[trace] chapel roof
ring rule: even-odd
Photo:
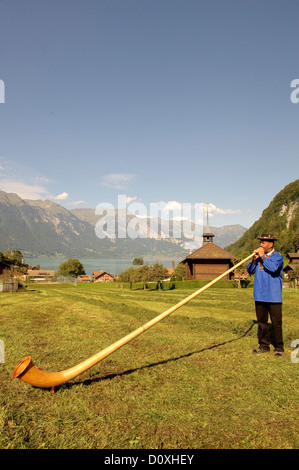
[[[210,242],[205,244],[200,248],[189,254],[183,261],[195,259],[233,259],[235,258],[232,254],[216,245],[212,242]]]

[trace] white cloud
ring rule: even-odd
[[[129,204],[134,201],[138,199],[137,198],[136,196],[134,197],[126,197],[126,203]]]
[[[40,199],[43,200],[48,199],[60,202],[69,198],[69,194],[66,192],[62,192],[56,195],[51,192],[47,188],[49,184],[54,182],[42,174],[37,174],[35,169],[28,168],[22,164],[0,157],[0,170],[1,174],[0,183],[0,189],[8,193],[13,193],[24,199],[36,200]]]
[[[127,189],[128,186],[130,182],[134,179],[135,175],[134,174],[124,173],[112,173],[110,174],[104,175],[102,178],[101,184],[106,187],[113,189],[117,189],[122,190]]]
[[[215,214],[223,215],[232,214],[240,214],[242,210],[238,209],[234,210],[235,209],[224,209],[218,208],[213,204],[209,204],[208,207],[209,217],[210,215],[212,216]]]
[[[182,207],[182,203],[181,203],[177,201],[167,201],[169,202],[165,203],[165,208],[164,206],[163,211],[177,211],[175,210],[181,211]]]
[[[70,195],[66,192],[64,192],[60,194],[55,197],[54,198],[54,199],[59,200],[66,200],[69,196]]]
[[[0,189],[8,193],[15,193],[20,197],[24,199],[32,199],[30,200],[43,199],[49,197],[49,193],[44,187],[37,185],[30,185],[25,183],[7,179],[0,181]]]

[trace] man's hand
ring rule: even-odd
[[[265,253],[265,251],[263,247],[259,247],[258,249],[254,250],[253,262],[257,262],[255,261],[260,257],[262,257]]]

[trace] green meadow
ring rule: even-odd
[[[5,362],[0,365],[0,448],[5,449],[280,449],[299,448],[298,417],[299,393],[299,364],[290,343],[299,338],[298,293],[290,289],[283,292],[283,320],[285,352],[284,357],[275,357],[273,352],[261,355],[253,355],[251,350],[257,346],[257,325],[255,318],[252,288],[222,288],[212,287],[90,369],[64,385],[57,387],[53,395],[49,389],[36,388],[18,379],[11,379],[11,372],[24,356],[30,355],[37,366],[52,372],[58,372],[78,364],[144,324],[195,291],[190,283],[184,288],[165,290],[137,290],[121,289],[117,284],[57,285],[31,285],[16,293],[0,293],[0,337],[5,346]]]

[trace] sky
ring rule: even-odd
[[[119,198],[142,205],[149,211],[151,204],[164,202],[168,207],[208,203],[210,226],[240,224],[248,228],[256,221],[278,192],[298,178],[299,144],[298,134],[299,116],[299,1],[293,0],[0,0],[0,190],[17,194],[24,199],[50,199],[69,209],[89,207],[94,209],[100,204],[108,203],[117,209]]]

